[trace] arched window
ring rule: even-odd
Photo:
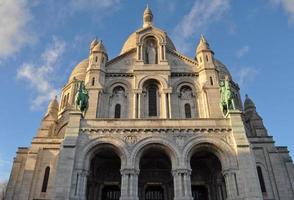
[[[50,167],[46,167],[44,177],[42,187],[42,191],[41,189],[42,192],[46,192],[47,190],[48,183],[50,171]]]
[[[191,108],[190,104],[186,103],[184,107],[185,107],[185,117],[187,118],[191,118],[192,117],[191,114]]]
[[[213,85],[213,79],[214,78],[210,77],[210,84]]]
[[[156,85],[152,84],[148,89],[148,104],[149,102],[148,106],[149,116],[157,116],[157,89]]]
[[[91,85],[94,86],[95,82],[95,78],[93,76]]]
[[[115,116],[113,117],[117,118],[120,118],[121,116],[121,105],[120,104],[116,104],[115,107]]]
[[[266,193],[266,189],[264,180],[261,167],[259,166],[257,166],[257,171],[260,184],[261,190],[263,193]]]
[[[95,56],[95,62],[99,61],[98,60],[98,56]]]

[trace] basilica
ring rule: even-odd
[[[214,57],[214,53],[205,37],[201,35],[198,44],[195,44],[195,56],[191,59],[178,51],[167,33],[154,25],[152,11],[147,6],[143,15],[143,25],[129,36],[123,45],[120,54],[110,59],[102,41],[94,40],[89,45],[89,55],[75,66],[67,82],[62,89],[60,101],[56,98],[51,101],[30,147],[19,147],[15,156],[6,194],[6,200],[220,200],[294,200],[294,167],[287,147],[276,146],[272,137],[268,135],[267,131],[253,101],[247,95],[243,105],[239,91],[239,87],[224,64]]]

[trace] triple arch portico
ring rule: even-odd
[[[234,152],[228,144],[219,139],[213,139],[197,135],[198,140],[190,140],[185,138],[182,144],[173,141],[173,138],[156,136],[147,136],[134,143],[130,140],[126,140],[104,136],[89,140],[85,146],[81,147],[78,154],[74,172],[77,178],[73,180],[73,186],[71,194],[75,197],[92,200],[101,200],[107,199],[112,200],[121,199],[170,200],[179,198],[201,200],[209,199],[220,200],[226,199],[230,195],[237,195],[232,193],[232,188],[230,188],[230,194],[228,194],[226,187],[230,187],[235,179],[230,177],[234,174],[233,170],[235,167]]]

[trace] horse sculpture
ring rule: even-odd
[[[230,83],[228,77],[226,77],[225,80],[220,81],[220,87],[221,99],[220,106],[224,114],[226,115],[229,110],[234,110],[236,109],[235,104],[234,98]]]
[[[85,113],[88,107],[88,98],[89,100],[88,92],[85,86],[83,81],[79,81],[81,82],[78,82],[78,90],[75,96],[75,105],[76,109],[80,110],[83,114],[84,116],[85,114]]]

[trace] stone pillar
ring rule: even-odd
[[[224,170],[223,173],[225,180],[227,196],[227,200],[233,200],[238,198],[239,194],[239,192],[237,184],[236,174],[234,170]]]
[[[137,94],[135,91],[133,94],[133,117],[134,119],[137,118]]]
[[[137,118],[141,118],[141,99],[142,93],[138,93],[138,107],[137,114]]]
[[[191,174],[191,170],[187,169],[174,169],[172,175],[173,173],[174,185],[174,200],[192,200],[191,183],[191,177],[190,179]]]
[[[121,172],[122,177],[121,186],[121,195],[120,200],[138,200],[138,179],[139,171],[135,169],[122,169]]]
[[[65,132],[65,137],[62,145],[61,146],[59,157],[57,164],[55,183],[55,194],[53,195],[55,200],[61,200],[68,199],[70,198],[72,182],[73,170],[75,156],[76,144],[78,137],[80,126],[80,121],[82,116],[82,112],[74,111],[69,113],[69,120],[68,125]],[[74,191],[72,191],[72,194],[74,194]]]
[[[165,118],[163,119],[167,118],[167,103],[166,92],[162,91],[160,93],[160,118]]]
[[[257,173],[256,168],[256,162],[247,137],[246,134],[243,121],[241,116],[241,112],[236,110],[232,111],[230,110],[226,116],[229,120],[230,125],[232,129],[232,135],[234,139],[234,147],[236,152],[238,165],[238,170],[236,170],[233,178],[232,175],[228,176],[229,182],[231,183],[234,177],[236,184],[239,188],[238,192],[240,197],[245,200],[261,200],[263,199],[260,187]]]
[[[171,105],[171,93],[167,93],[168,103],[168,115],[169,113],[168,118],[170,118],[171,120],[172,116]]]
[[[87,181],[88,171],[84,170],[77,170],[76,177],[75,191],[74,192],[75,199],[84,200],[86,199],[86,193]]]

